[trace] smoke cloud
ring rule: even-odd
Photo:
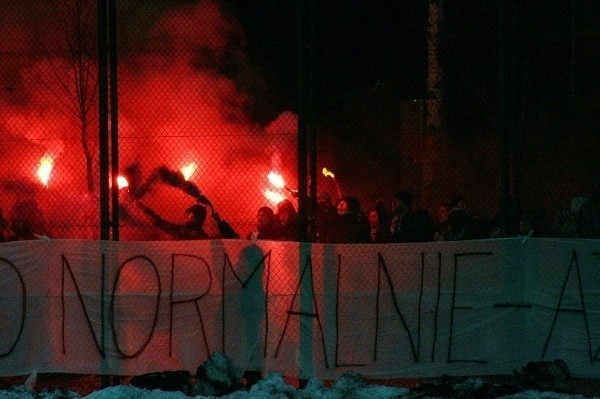
[[[296,117],[286,112],[266,127],[251,121],[250,112],[254,99],[241,90],[237,77],[248,63],[244,48],[244,34],[239,24],[215,1],[210,0],[161,10],[148,26],[123,28],[124,33],[144,34],[142,44],[134,48],[140,37],[119,36],[120,44],[118,79],[119,101],[119,161],[122,171],[134,167],[142,181],[161,165],[175,171],[193,161],[199,165],[191,180],[208,198],[218,212],[244,236],[251,230],[257,208],[268,203],[263,194],[268,184],[266,174],[274,167],[295,185],[296,145]],[[87,142],[92,151],[94,174],[98,175],[97,98],[86,108],[88,112],[83,119],[72,102],[77,96],[64,95],[65,85],[73,75],[68,56],[54,46],[60,42],[60,31],[46,41],[53,52],[39,51],[40,40],[34,39],[34,32],[47,31],[52,24],[36,23],[35,18],[22,25],[7,23],[3,17],[0,30],[16,40],[4,40],[1,46],[0,67],[8,72],[1,79],[7,95],[0,99],[0,150],[11,158],[10,167],[0,168],[0,181],[22,180],[38,187],[35,197],[46,216],[48,234],[70,237],[95,236],[99,215],[97,196],[86,192],[85,177],[86,162],[82,152],[81,121],[86,120],[88,132]],[[183,218],[183,211],[195,198],[165,186],[145,194],[145,200],[167,218],[176,221]],[[57,159],[47,188],[36,182],[35,169],[43,155],[51,155]],[[143,238],[144,221],[124,218],[123,237],[127,239],[129,223],[137,228],[131,238]],[[3,193],[0,205],[5,211],[15,207],[18,199],[10,193]],[[19,61],[9,65],[5,55],[11,51],[19,51]],[[68,225],[92,225],[92,229],[69,230]],[[124,207],[133,206],[125,191],[122,199]],[[96,71],[91,71],[90,82],[94,84]],[[135,215],[135,209],[127,209],[125,215]],[[54,225],[68,226],[53,231]],[[20,15],[18,9],[9,12]]]

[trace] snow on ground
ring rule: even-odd
[[[220,397],[228,399],[353,399],[424,398],[422,394],[413,392],[406,388],[374,385],[368,385],[351,378],[341,378],[330,387],[325,387],[318,379],[310,379],[304,389],[298,389],[285,383],[283,377],[277,374],[270,374],[251,387],[249,391],[242,390]],[[190,398],[181,392],[169,392],[158,390],[147,390],[128,385],[122,385],[102,389],[83,397],[84,399],[183,399]],[[53,392],[33,392],[25,385],[20,385],[8,390],[0,390],[0,399],[77,399],[82,398],[78,393],[57,390]],[[517,394],[501,397],[507,399],[584,399],[582,395],[569,395],[552,392],[526,391]],[[212,398],[216,397],[196,396],[197,399]],[[473,380],[470,384],[477,385],[477,379]]]
[[[530,388],[562,391],[570,388],[568,366],[559,359],[552,362],[530,362],[518,372],[514,372],[513,381],[508,383],[492,383],[481,378],[453,379],[449,376],[443,376],[439,379],[424,381],[411,390],[407,388],[368,384],[360,373],[347,372],[342,375],[330,386],[325,386],[322,381],[315,378],[309,379],[303,389],[298,389],[287,383],[282,375],[275,373],[268,374],[248,388],[241,384],[232,361],[224,354],[214,353],[197,369],[195,386],[190,387],[191,381],[178,381],[179,374],[155,373],[133,378],[128,385],[115,386],[95,391],[82,397],[79,393],[62,390],[36,392],[37,372],[32,373],[23,383],[8,390],[0,390],[0,399],[16,399],[20,398],[49,399],[183,399],[190,398],[184,392],[196,394],[198,399],[221,397],[227,399],[390,399],[456,398],[461,399],[489,399],[493,398],[518,399],[582,399],[586,397],[579,395],[537,391]],[[181,391],[169,391],[144,389],[138,387],[158,387],[170,389],[181,389]],[[216,395],[224,392],[233,392],[220,396],[201,396],[204,395]]]

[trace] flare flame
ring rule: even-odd
[[[129,183],[125,176],[120,175],[118,176],[117,177],[117,185],[119,190],[120,190],[129,186]]]
[[[268,178],[270,183],[277,188],[283,188],[285,187],[285,183],[282,175],[278,173],[272,171],[268,173]]]
[[[331,177],[331,178],[335,179],[335,177],[334,173],[329,170],[325,167],[322,170],[322,174],[326,177]]]
[[[44,155],[40,160],[38,169],[36,173],[40,181],[44,186],[48,187],[49,179],[51,173],[54,165],[54,158],[49,155]]]
[[[193,175],[197,169],[198,167],[197,163],[193,162],[181,167],[180,171],[187,182]]]
[[[277,204],[284,200],[285,198],[283,195],[277,192],[270,190],[266,190],[264,194],[267,199],[271,202],[275,204]]]

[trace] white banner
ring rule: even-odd
[[[240,369],[257,369],[304,377],[335,378],[349,369],[374,378],[509,374],[530,361],[564,359],[575,376],[600,377],[600,242],[594,240],[516,239],[412,244],[358,245],[330,245],[230,240],[171,242],[111,242],[74,240],[28,241],[0,243],[0,376],[17,375],[39,372],[133,375],[156,371],[185,369],[193,372],[212,352],[225,352]]]

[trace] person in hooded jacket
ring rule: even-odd
[[[10,224],[4,217],[2,209],[0,207],[0,242],[12,241],[17,239],[17,237]]]
[[[331,235],[331,230],[335,222],[337,215],[337,211],[331,200],[331,196],[326,192],[322,192],[317,195],[317,206],[315,214],[315,232],[314,239],[320,243],[326,243]]]
[[[386,224],[385,225],[386,216],[380,207],[375,207],[368,213],[368,219],[370,231],[370,243],[385,243],[389,242],[389,231]]]
[[[279,239],[285,241],[299,241],[299,235],[298,214],[294,206],[290,200],[285,199],[278,203],[276,216],[280,223],[281,228],[280,230]]]
[[[406,242],[420,242],[433,241],[435,228],[433,220],[428,212],[423,209],[419,209],[413,212],[412,203],[412,195],[406,191],[398,191],[392,200],[392,211],[389,225],[391,242],[395,242],[399,243]]]
[[[183,224],[175,223],[166,220],[153,210],[141,202],[135,202],[145,215],[146,214],[153,224],[163,231],[172,236],[177,240],[200,240],[214,238],[209,236],[204,229],[204,225],[207,215],[207,211],[206,207],[200,204],[194,204],[185,210],[185,214],[186,220]],[[216,212],[212,212],[212,217],[217,224],[220,233],[220,237],[213,237],[216,238],[239,238],[239,236],[227,221],[222,220]]]
[[[256,230],[249,233],[247,238],[254,240],[258,239],[271,240],[276,240],[280,238],[281,232],[281,226],[273,210],[267,206],[263,206],[258,209],[257,214],[257,219]]]
[[[366,243],[370,242],[369,235],[369,228],[365,217],[361,209],[360,201],[355,196],[344,196],[336,202],[337,215],[331,230],[329,238],[327,242],[332,243]]]
[[[389,222],[390,240],[397,243],[406,242],[415,242],[417,234],[415,216],[412,207],[412,195],[406,191],[399,191],[392,197],[391,205],[392,212],[391,213]]]

